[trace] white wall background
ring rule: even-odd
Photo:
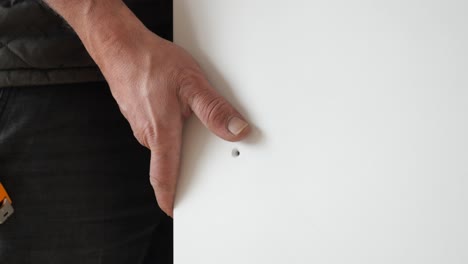
[[[243,143],[224,142],[212,135],[195,120],[191,120],[186,132],[182,172],[175,212],[175,264],[303,263],[324,264],[395,264],[468,264],[468,2],[464,0],[295,0],[287,1],[265,0],[175,0],[175,41],[193,54],[205,70],[211,82],[242,111],[255,127],[253,135]],[[235,158],[230,154],[233,148],[239,148],[240,156]]]

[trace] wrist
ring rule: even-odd
[[[121,0],[101,0],[97,1],[89,0],[48,0],[47,3],[68,22],[75,31],[83,43],[88,52],[102,70],[106,60],[105,58],[119,53],[135,39],[135,35],[147,30],[141,22],[129,9]]]

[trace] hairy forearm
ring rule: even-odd
[[[121,46],[128,42],[132,41],[132,35],[146,29],[143,25],[121,0],[46,0],[45,2],[68,22],[78,35],[92,57],[101,68],[106,67],[105,58],[110,56],[117,55]]]

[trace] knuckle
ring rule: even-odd
[[[198,98],[201,91],[200,87],[207,86],[208,82],[204,76],[200,68],[198,67],[191,67],[179,68],[173,71],[171,75],[173,79],[173,82],[177,84],[176,94],[180,104],[181,112],[184,117],[187,117],[191,114],[192,110],[190,106],[194,106],[194,101]]]
[[[199,85],[202,80],[203,80],[203,76],[201,72],[198,68],[190,67],[186,67],[182,68],[176,69],[173,75],[180,87],[193,87]]]
[[[198,87],[201,87],[206,81],[204,76],[199,68],[191,67],[184,68],[179,68],[174,71],[173,75],[175,79],[178,84],[178,89],[179,87],[178,93],[181,98],[189,100],[195,96],[199,89],[195,89]]]
[[[148,148],[150,148],[155,145],[155,141],[158,137],[160,133],[154,128],[155,127],[150,125],[147,125],[133,129],[133,134],[140,144]]]
[[[157,121],[153,123],[149,123],[145,125],[137,127],[133,130],[133,134],[142,145],[156,152],[159,149],[169,149],[170,145],[177,141],[179,136],[183,121],[183,118],[177,118],[173,117],[169,120],[163,121]]]
[[[228,105],[225,100],[221,97],[220,96],[217,96],[209,98],[204,102],[204,110],[206,114],[208,121],[213,122],[220,122],[224,121],[228,118],[229,114],[227,110],[225,109],[229,109]]]

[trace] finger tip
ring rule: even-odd
[[[251,132],[251,130],[252,130],[250,125],[247,125],[239,134],[235,135],[235,141],[238,141],[246,138]]]
[[[171,208],[162,208],[160,207],[163,212],[163,213],[172,218],[173,218],[173,209]]]
[[[227,129],[231,135],[236,136],[238,136],[244,132],[249,126],[249,125],[243,118],[236,116],[232,116],[228,121],[226,125]]]
[[[240,116],[235,115],[230,118],[229,118],[225,124],[225,129],[219,131],[223,131],[224,136],[222,137],[229,141],[237,141],[243,138],[249,133],[250,129],[250,124],[241,116]]]
[[[167,213],[166,214],[166,215],[173,219],[174,217],[173,216],[173,212],[169,212]]]
[[[163,195],[159,195],[157,194],[162,192],[155,192],[156,196],[157,205],[162,212],[168,216],[172,218],[173,218],[173,200],[172,196],[168,198]]]

